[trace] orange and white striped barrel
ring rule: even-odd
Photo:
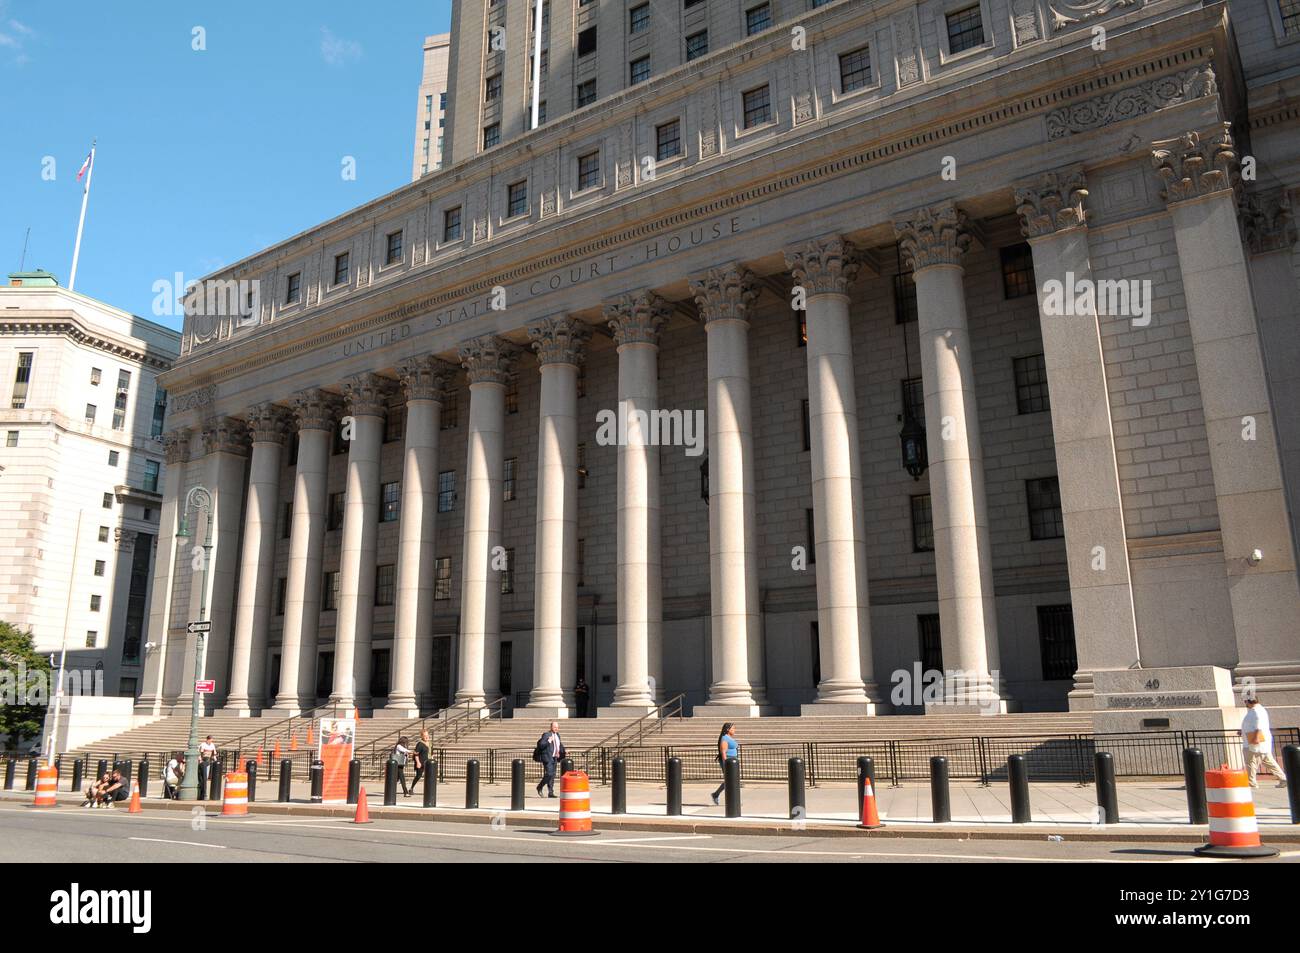
[[[589,779],[586,773],[579,771],[564,772],[561,778],[559,825],[557,834],[592,834],[590,791]]]
[[[248,776],[247,772],[230,772],[225,775],[225,783],[223,797],[222,816],[248,816]]]
[[[38,768],[36,789],[33,807],[57,807],[57,786],[58,774],[57,769],[52,765],[46,765]]]
[[[1277,855],[1277,849],[1264,847],[1261,841],[1247,771],[1229,768],[1225,763],[1218,769],[1206,770],[1206,794],[1210,843],[1196,850],[1200,854],[1244,857]]]

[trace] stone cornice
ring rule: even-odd
[[[894,224],[895,233],[901,246],[902,256],[913,272],[937,265],[960,265],[962,256],[971,245],[971,237],[966,228],[966,216],[951,201],[905,213]]]
[[[706,327],[712,322],[720,320],[734,320],[748,323],[759,292],[759,287],[752,273],[737,262],[710,270],[705,275],[689,279],[689,287],[699,309],[700,317]]]
[[[845,295],[861,269],[861,260],[857,249],[849,242],[839,237],[831,237],[810,240],[784,250],[784,257],[797,286],[803,287],[808,295],[829,294]]]
[[[488,334],[471,339],[461,344],[458,353],[470,384],[490,383],[503,385],[507,383],[520,349],[495,335]]]
[[[1204,131],[1190,131],[1178,137],[1153,143],[1151,157],[1154,168],[1166,184],[1162,195],[1169,204],[1200,198],[1217,192],[1232,190],[1234,183],[1237,157],[1228,124],[1224,123]]]
[[[671,309],[667,302],[652,292],[643,289],[604,303],[604,315],[613,333],[616,344],[620,347],[630,344],[643,344],[658,345],[660,335],[671,314]]]
[[[1088,194],[1085,177],[1081,165],[1065,169],[1050,171],[1033,178],[1016,183],[1014,189],[1022,233],[1027,238],[1044,237],[1066,229],[1087,225],[1087,213],[1084,202]]]
[[[39,319],[24,315],[12,316],[0,312],[0,335],[9,336],[65,336],[77,344],[104,352],[120,359],[132,362],[159,371],[167,371],[175,362],[90,333],[73,318],[52,317]]]
[[[368,372],[347,378],[342,383],[343,394],[348,414],[354,416],[367,416],[384,417],[387,412],[388,402],[393,390],[392,380],[373,373]]]
[[[537,352],[538,365],[557,364],[578,365],[585,360],[586,343],[591,337],[591,329],[585,324],[563,314],[545,318],[528,326],[527,330],[533,349]]]
[[[424,355],[407,359],[398,365],[399,381],[407,401],[428,400],[443,403],[446,398],[446,392],[457,370],[454,366],[431,355]]]

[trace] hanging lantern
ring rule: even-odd
[[[928,467],[928,459],[925,427],[909,412],[905,418],[904,424],[900,434],[900,439],[903,467],[915,480],[919,480]]]

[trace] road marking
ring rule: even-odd
[[[128,840],[134,841],[163,843],[190,846],[205,847],[219,849],[227,849],[226,845],[211,844],[198,842],[193,842],[155,838],[129,837]]]
[[[713,835],[701,834],[687,835],[678,835],[637,838],[611,839],[601,841],[601,845],[623,844],[639,844],[651,841],[675,841],[690,840],[711,839]]]

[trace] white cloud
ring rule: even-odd
[[[30,38],[35,37],[35,31],[16,19],[4,17],[6,4],[0,1],[0,20],[5,20],[0,25],[0,50],[4,50],[8,54],[5,59],[11,64],[20,66],[30,62],[30,57],[24,47],[26,41]]]
[[[338,37],[327,27],[321,27],[321,55],[326,63],[333,66],[337,66],[360,59],[362,54],[362,48],[359,42]]]

